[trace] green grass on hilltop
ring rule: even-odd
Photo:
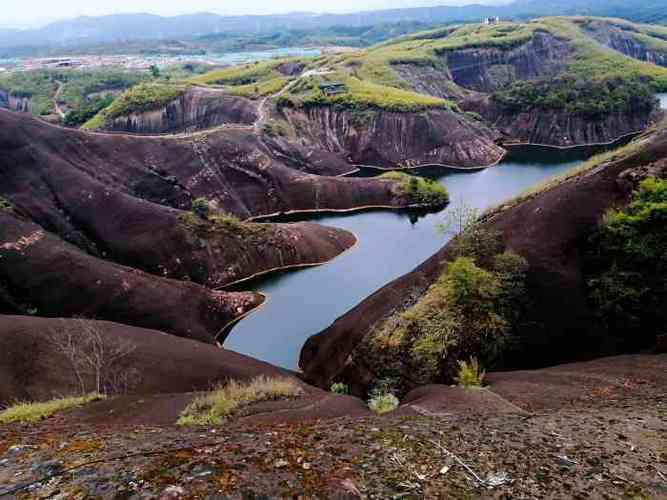
[[[189,80],[190,83],[204,85],[246,85],[272,78],[282,76],[275,68],[289,59],[274,59],[272,60],[258,62],[225,68],[194,77]]]
[[[228,92],[232,95],[251,98],[256,98],[274,95],[284,88],[291,80],[290,78],[280,76],[256,83],[252,83],[244,85],[229,87]]]
[[[133,113],[154,110],[166,105],[183,95],[187,89],[187,85],[177,85],[157,83],[142,83],[133,87],[122,94],[117,98],[106,108],[83,124],[81,128],[85,130],[95,130],[101,128],[107,119],[111,119]]]
[[[147,83],[143,83],[131,88],[116,99],[106,110],[107,117],[112,118],[128,114],[134,112],[147,111],[161,107],[171,102],[184,94],[187,88],[185,85],[174,85]]]
[[[667,69],[649,63],[636,60],[626,56],[612,49],[603,46],[587,35],[577,23],[575,18],[546,18],[541,21],[547,27],[549,31],[569,41],[574,49],[573,55],[567,66],[569,72],[583,79],[593,82],[598,82],[614,78],[618,79],[639,80],[648,80],[656,91],[667,91]]]

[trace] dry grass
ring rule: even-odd
[[[287,378],[270,378],[261,375],[248,382],[239,382],[234,380],[207,393],[194,399],[181,414],[178,421],[178,425],[219,425],[229,416],[243,407],[258,402],[298,397],[304,392],[294,380]]]
[[[59,398],[44,402],[20,402],[15,404],[0,412],[0,424],[4,424],[20,422],[36,422],[47,418],[60,411],[71,408],[78,407],[90,402],[101,400],[107,397],[96,392],[82,396]]]

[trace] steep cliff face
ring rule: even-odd
[[[571,113],[566,110],[548,110],[536,108],[523,112],[518,112],[503,106],[489,98],[485,98],[479,101],[476,110],[505,136],[508,140],[565,147],[577,145],[608,143],[630,134],[640,132],[652,124],[653,116],[643,111],[630,111],[614,113],[596,117],[589,117]],[[476,109],[470,105],[470,109]]]
[[[251,125],[256,120],[257,114],[256,105],[246,99],[225,94],[219,91],[199,88],[192,88],[175,100],[163,107],[155,110],[138,112],[112,118],[106,120],[102,129],[110,131],[119,131],[149,134],[201,130],[227,124]]]
[[[517,80],[528,80],[557,74],[563,70],[565,61],[572,51],[567,42],[558,39],[548,33],[537,31],[529,42],[509,50],[493,48],[466,49],[447,52],[445,58],[453,81],[458,85],[467,89],[483,92],[492,92]]]
[[[24,97],[18,97],[10,95],[10,93],[4,90],[0,89],[0,108],[5,108],[9,109],[13,111],[31,113],[32,111],[32,102],[30,98]]]
[[[632,58],[652,63],[660,66],[667,67],[667,52],[654,49],[650,47],[631,31],[613,23],[601,21],[588,23],[586,26],[586,31],[599,42]]]
[[[284,109],[284,115],[296,132],[297,140],[303,145],[344,156],[350,163],[376,165],[386,167],[410,167],[429,164],[440,164],[465,167],[485,166],[498,161],[505,152],[493,142],[497,135],[483,124],[462,114],[446,110],[431,110],[418,113],[397,113],[378,110],[355,111],[338,109],[334,107],[315,107],[304,110]]]

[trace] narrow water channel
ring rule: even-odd
[[[485,170],[468,171],[427,168],[415,170],[410,173],[436,179],[449,190],[451,204],[441,212],[424,215],[409,211],[378,211],[344,214],[296,214],[280,221],[308,220],[354,232],[358,239],[356,246],[326,265],[278,273],[238,285],[245,290],[258,290],[268,295],[267,304],[234,326],[224,345],[227,348],[287,368],[296,369],[301,348],[307,338],[329,326],[339,317],[388,282],[412,270],[442,247],[449,237],[440,227],[446,220],[448,210],[462,202],[482,210],[515,196],[529,188],[578,166],[592,155],[608,148],[602,147],[561,150],[531,146],[515,148],[501,164]],[[377,170],[365,169],[359,175],[378,175]]]

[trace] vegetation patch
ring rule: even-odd
[[[75,123],[73,119],[84,110],[99,103],[99,99],[103,98],[105,93],[126,89],[146,79],[147,75],[141,72],[128,71],[118,68],[103,69],[90,71],[68,70],[41,70],[11,73],[5,76],[0,76],[0,89],[6,90],[10,96],[18,98],[30,98],[33,115],[47,115],[55,112],[54,105],[57,88],[61,88],[57,101],[67,113],[76,113],[70,119],[69,125],[76,125],[80,123],[81,118]]]
[[[113,118],[130,114],[130,113],[148,111],[160,108],[175,100],[184,94],[187,89],[186,85],[174,85],[150,83],[142,83],[130,89],[117,98],[105,111],[106,118]]]
[[[421,205],[433,207],[445,206],[449,201],[449,195],[445,187],[431,179],[409,175],[403,172],[397,172],[388,172],[378,177],[382,179],[399,182],[399,188],[400,194],[407,197],[411,205]]]
[[[225,85],[240,86],[254,84],[258,82],[282,76],[276,68],[282,64],[291,60],[288,59],[271,59],[273,60],[259,62],[226,68],[207,73],[193,78],[189,80],[192,84],[215,85]]]
[[[0,197],[0,211],[11,212],[13,212],[13,205],[9,201],[2,197]]]
[[[196,397],[186,408],[182,413],[178,421],[178,425],[219,425],[228,417],[236,413],[242,408],[252,404],[265,401],[294,398],[299,396],[304,392],[294,380],[286,378],[271,378],[260,376],[248,382],[238,382],[233,380],[222,386],[204,395]]]
[[[471,218],[461,224],[451,248],[452,260],[439,278],[405,310],[395,313],[376,326],[362,343],[357,353],[377,377],[397,380],[397,387],[402,390],[415,384],[456,382],[457,377],[465,377],[467,384],[473,372],[478,379],[482,378],[481,366],[490,367],[497,365],[522,327],[522,315],[526,308],[525,281],[528,266],[524,258],[511,253],[503,253],[498,236],[477,222],[476,217],[458,214],[458,219]],[[480,360],[476,366],[469,359]],[[465,360],[465,366],[458,363]]]
[[[82,396],[59,398],[44,402],[23,402],[17,403],[0,412],[0,424],[16,423],[21,422],[37,422],[49,417],[58,412],[68,409],[81,406],[90,402],[101,400],[107,397],[98,393],[93,393]]]
[[[368,403],[368,406],[370,410],[377,414],[382,414],[390,412],[396,409],[399,405],[400,401],[394,394],[394,390],[391,379],[385,379],[380,381],[370,392]]]
[[[466,388],[478,388],[482,387],[485,376],[485,371],[480,366],[476,357],[471,357],[469,361],[459,360],[457,361],[458,365],[458,372],[454,380],[460,386]]]
[[[238,235],[249,235],[260,234],[264,232],[268,226],[264,224],[252,223],[245,223],[235,216],[230,214],[218,213],[213,212],[209,201],[205,198],[198,198],[193,201],[191,211],[182,213],[178,216],[178,220],[187,227],[203,237],[207,237],[214,233],[221,231]]]
[[[594,81],[571,75],[564,75],[554,79],[535,81],[520,81],[513,84],[508,88],[495,93],[493,99],[514,112],[528,111],[536,108],[541,109],[563,111],[569,114],[592,119],[600,119],[615,113],[650,113],[654,108],[656,101],[653,88],[646,80],[616,77],[600,81]]]
[[[289,77],[276,77],[267,80],[249,84],[230,87],[228,90],[229,94],[237,96],[250,98],[254,99],[273,95],[281,91],[291,80]]]
[[[635,60],[620,53],[602,46],[596,41],[586,34],[582,28],[576,22],[577,18],[546,18],[541,21],[547,29],[556,36],[569,41],[574,50],[573,54],[567,65],[567,71],[582,80],[587,80],[593,82],[603,82],[616,79],[631,81],[645,81],[650,83],[655,91],[662,92],[667,91],[667,69],[646,62]]]
[[[667,180],[650,177],[642,181],[635,192],[629,205],[622,209],[613,209],[607,212],[597,231],[591,239],[588,281],[591,299],[595,306],[608,340],[612,339],[623,344],[624,349],[651,346],[660,332],[656,330],[655,325],[664,325],[667,320],[665,308],[667,301]]]

